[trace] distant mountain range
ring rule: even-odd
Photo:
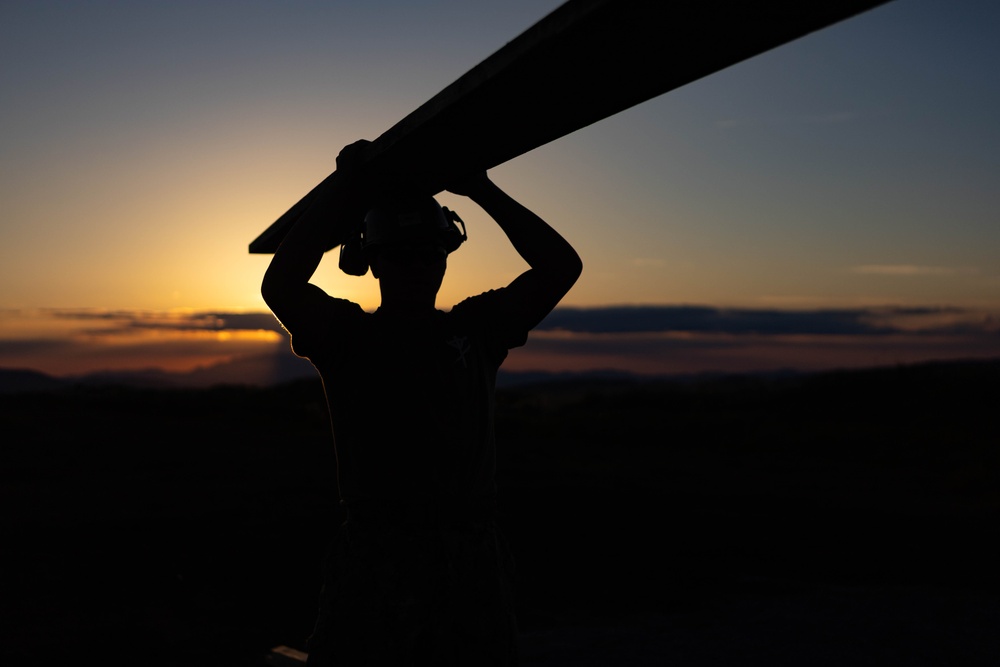
[[[151,389],[203,389],[224,385],[236,385],[268,387],[304,379],[317,377],[315,369],[308,361],[289,355],[258,355],[187,372],[169,372],[159,369],[96,372],[78,376],[56,377],[31,369],[0,368],[0,394],[55,391],[82,386],[120,386]],[[610,381],[637,382],[669,379],[675,382],[695,382],[734,375],[723,373],[704,373],[685,375],[656,376],[640,375],[610,369],[581,372],[508,372],[501,369],[496,380],[499,388],[519,387],[541,383],[593,381],[603,382]],[[969,360],[928,362],[914,366],[996,366],[1000,360]],[[814,374],[787,369],[744,374],[757,377],[779,378]]]
[[[170,372],[159,369],[147,369],[123,371],[101,371],[77,376],[57,377],[29,369],[0,369],[0,393],[12,393],[56,390],[67,387],[83,385],[91,386],[114,385],[147,388],[206,388],[219,385],[239,385],[270,386],[314,376],[316,372],[309,362],[289,354],[281,355],[257,355],[186,372]]]
[[[55,391],[80,386],[122,386],[149,389],[200,389],[223,385],[248,385],[262,387],[272,386],[303,379],[316,377],[316,371],[309,362],[289,356],[290,360],[279,360],[272,356],[261,356],[182,373],[151,369],[127,371],[105,371],[76,376],[58,377],[29,369],[0,368],[0,394]],[[552,373],[539,371],[511,373],[500,370],[497,381],[499,387],[521,386],[545,382],[578,380],[582,378],[601,380],[635,380],[641,377],[625,372],[609,370],[580,373]]]

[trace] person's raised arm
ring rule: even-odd
[[[311,310],[325,295],[322,290],[309,282],[328,247],[339,245],[357,231],[359,214],[363,215],[364,197],[358,188],[357,158],[367,141],[359,141],[343,149],[337,159],[338,172],[333,175],[334,182],[318,194],[314,202],[307,208],[288,232],[276,251],[262,281],[261,292],[265,302],[286,329],[294,330],[296,323],[308,318]]]
[[[519,254],[530,268],[515,279],[507,288],[516,292],[516,299],[523,308],[524,322],[528,328],[533,328],[553,309],[574,284],[582,272],[582,261],[571,245],[541,218],[508,195],[491,181],[484,172],[465,179],[449,188],[451,192],[469,197],[496,221]]]

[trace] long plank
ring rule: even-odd
[[[367,169],[385,185],[435,195],[458,176],[493,167],[635,105],[888,1],[872,0],[569,0],[375,139],[364,158]],[[317,194],[337,179],[332,173],[250,243],[250,253],[274,253],[284,235]]]

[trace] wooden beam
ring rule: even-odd
[[[888,0],[600,0],[569,0],[375,139],[365,157],[366,168],[387,187],[404,188],[435,195],[457,176],[490,168],[635,105],[880,4]],[[316,193],[336,180],[332,173],[250,244],[250,253],[273,253],[289,228],[309,205]]]

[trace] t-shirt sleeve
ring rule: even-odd
[[[509,291],[504,287],[465,299],[454,307],[451,311],[466,321],[482,335],[492,341],[498,350],[505,354],[507,350],[522,346],[527,342],[528,330],[521,323],[524,319],[518,316],[519,308]]]
[[[306,358],[315,363],[324,359],[331,359],[344,348],[343,341],[350,340],[365,314],[361,306],[348,300],[327,296],[309,319],[299,323],[294,330],[290,330],[292,351],[298,356]]]

